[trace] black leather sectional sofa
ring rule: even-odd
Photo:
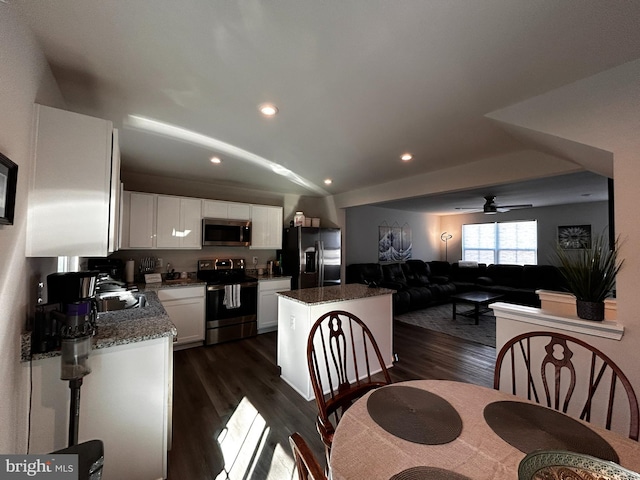
[[[487,265],[483,264],[471,265],[467,263],[453,263],[438,261],[407,260],[406,262],[385,264],[371,263],[351,264],[346,267],[346,283],[358,283],[371,284],[396,290],[393,296],[394,315],[428,307],[435,304],[447,302],[452,294],[473,291],[486,291],[505,295],[501,301],[537,307],[541,304],[535,291],[541,289],[561,291],[565,290],[563,280],[557,267],[549,265]]]

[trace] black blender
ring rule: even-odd
[[[48,299],[49,305],[59,305],[49,313],[55,324],[60,341],[61,357],[61,380],[69,381],[71,396],[69,418],[69,432],[68,445],[72,446],[78,444],[78,432],[80,397],[80,389],[83,381],[83,377],[91,373],[88,360],[91,349],[91,337],[95,334],[97,313],[95,294],[98,274],[97,270],[78,272],[56,273],[48,275],[47,279]]]

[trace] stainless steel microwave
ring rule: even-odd
[[[247,220],[238,220],[222,219],[204,218],[202,226],[202,246],[250,246],[251,242],[251,222]]]

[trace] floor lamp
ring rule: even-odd
[[[445,261],[448,261],[448,241],[454,236],[446,232],[443,232],[440,237],[443,242],[445,242]]]

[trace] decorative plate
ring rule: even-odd
[[[640,480],[640,474],[626,469],[615,463],[587,455],[566,451],[537,451],[529,454],[520,462],[518,470],[518,480]]]

